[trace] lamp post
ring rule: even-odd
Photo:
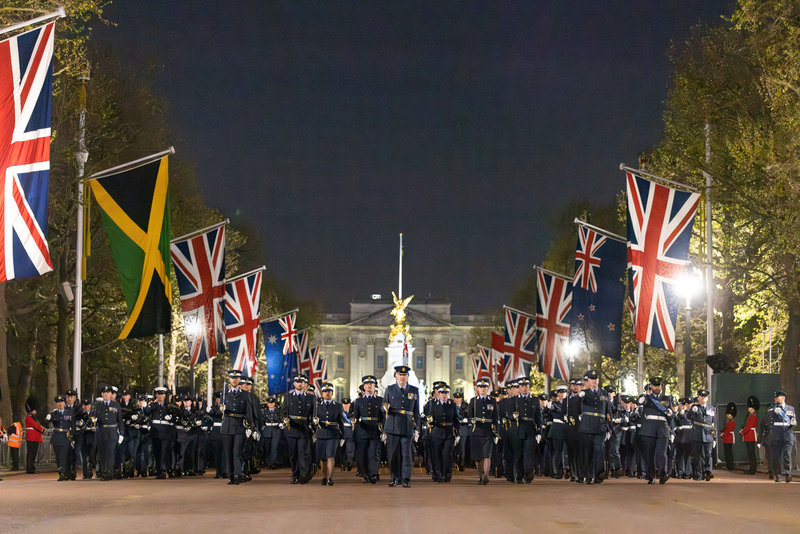
[[[702,281],[698,275],[690,268],[685,273],[681,279],[677,287],[679,293],[684,297],[685,301],[684,357],[685,361],[684,395],[689,397],[691,390],[691,375],[692,371],[691,358],[691,302],[693,297],[702,291]]]

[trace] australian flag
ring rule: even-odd
[[[575,264],[575,273],[573,281],[572,304],[570,320],[570,342],[578,344],[582,350],[616,359],[620,359],[621,349],[621,322],[625,289],[624,281],[627,261],[626,252],[626,243],[603,234],[587,226],[579,225]]]
[[[286,393],[288,385],[290,374],[296,372],[296,352],[291,352],[284,355],[283,350],[284,343],[280,336],[286,331],[278,319],[261,322],[266,360],[266,370],[268,381],[268,390],[270,395]]]

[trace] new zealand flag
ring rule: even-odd
[[[266,369],[268,380],[268,391],[271,396],[281,393],[286,393],[289,381],[290,373],[296,373],[296,352],[291,352],[284,355],[283,350],[284,343],[280,337],[286,331],[278,319],[261,322],[266,360]]]
[[[570,312],[570,342],[578,344],[584,351],[616,359],[620,359],[621,347],[621,322],[625,289],[624,281],[627,262],[625,243],[605,235],[583,225],[579,225],[572,298],[572,308]]]

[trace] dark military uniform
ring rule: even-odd
[[[676,414],[675,438],[674,443],[676,454],[676,473],[678,477],[683,479],[690,478],[692,474],[691,455],[691,439],[692,421],[689,416],[690,412],[685,409],[680,409]]]
[[[79,452],[83,479],[91,479],[93,475],[93,470],[96,464],[96,455],[95,438],[96,430],[95,419],[91,414],[92,403],[88,399],[83,402],[81,410],[75,416],[76,448]]]
[[[578,427],[578,432],[581,444],[582,470],[587,484],[602,482],[605,470],[604,459],[604,444],[608,430],[608,421],[610,417],[610,403],[606,392],[601,389],[586,389],[581,392],[581,415]]]
[[[781,482],[781,477],[785,477],[786,482],[790,482],[792,478],[791,472],[792,468],[791,454],[795,439],[792,428],[797,424],[795,408],[784,403],[771,405],[767,412],[765,419],[767,423],[769,438],[770,467],[774,474],[776,482]],[[777,391],[775,396],[783,392]]]
[[[115,401],[111,400],[107,401],[101,400],[94,403],[92,409],[92,414],[96,419],[96,444],[99,476],[104,480],[111,480],[114,468],[115,450],[119,441],[120,433],[123,423],[120,405]]]
[[[315,435],[316,437],[316,456],[317,460],[324,460],[335,457],[339,441],[342,437],[344,429],[343,425],[342,406],[333,400],[328,401],[322,400],[317,407],[316,423],[317,427]]]
[[[349,399],[343,399],[342,402],[343,433],[342,437],[344,443],[337,452],[338,461],[344,471],[344,469],[351,470],[354,462],[355,456],[354,425],[353,418],[353,406]],[[349,408],[345,409],[345,404],[349,404]]]
[[[553,478],[560,479],[564,477],[565,442],[566,436],[566,398],[562,401],[554,401],[550,403],[545,411],[545,413],[550,424],[548,428],[548,438],[551,448],[551,474]]]
[[[583,465],[580,456],[581,449],[579,440],[578,427],[582,406],[581,398],[577,394],[570,392],[565,400],[566,410],[566,421],[567,427],[565,432],[568,463],[571,481],[582,482],[584,478]],[[581,383],[577,382],[572,381],[572,383]]]
[[[378,479],[378,472],[380,464],[381,448],[380,439],[386,414],[382,411],[383,398],[377,395],[365,395],[355,400],[353,407],[353,416],[356,423],[354,434],[356,446],[356,458],[357,468],[364,478],[364,482],[376,483]]]
[[[282,434],[279,427],[282,422],[280,414],[279,407],[276,406],[272,411],[268,408],[264,408],[261,415],[262,426],[261,435],[261,443],[265,464],[270,469],[276,468],[279,460],[278,456],[280,443]]]
[[[428,410],[425,414],[428,418],[430,430],[429,437],[432,477],[435,482],[449,482],[452,476],[453,458],[453,451],[455,438],[458,434],[458,424],[459,418],[458,409],[450,398],[445,403],[438,399],[433,399],[428,405]]]
[[[713,479],[712,471],[713,463],[713,450],[715,442],[715,410],[713,406],[698,404],[694,404],[690,410],[690,417],[692,421],[691,435],[692,447],[693,478],[700,481],[703,477],[706,481]]]
[[[227,460],[227,470],[230,478],[228,484],[237,484],[247,480],[244,476],[244,464],[243,447],[249,433],[256,429],[254,415],[252,411],[252,404],[248,393],[237,387],[226,392],[223,404],[224,408],[222,425],[221,430],[223,445]]]
[[[497,431],[499,420],[498,403],[492,398],[488,396],[475,396],[469,401],[467,413],[471,426],[469,439],[471,460],[477,463],[479,473],[479,483],[488,484],[488,473],[483,473],[483,460],[492,457],[494,440],[498,436]]]
[[[208,437],[208,444],[209,454],[212,463],[215,469],[215,478],[226,478],[230,475],[227,470],[227,460],[224,453],[223,447],[221,430],[223,418],[223,413],[219,405],[215,404],[207,409],[207,413],[211,420],[211,425]],[[215,394],[215,398],[219,398],[219,394]]]
[[[144,408],[144,413],[150,417],[150,426],[149,433],[155,465],[155,469],[157,478],[162,479],[166,478],[167,470],[172,468],[171,462],[172,450],[175,439],[174,418],[175,420],[175,407],[168,404],[165,400],[164,404],[154,401]]]
[[[656,476],[660,482],[664,483],[668,477],[667,464],[667,449],[672,430],[672,407],[674,403],[672,397],[662,393],[658,395],[651,393],[638,398],[641,427],[637,432],[640,439],[640,453],[644,461],[645,475],[649,483],[654,483]]]
[[[494,456],[498,458],[496,466],[492,468],[496,473],[498,478],[504,476],[510,482],[515,482],[514,467],[514,449],[511,444],[511,436],[517,433],[518,426],[518,422],[513,416],[516,404],[516,396],[511,396],[505,399],[501,399],[498,404],[500,422],[499,429],[499,439],[495,451]]]
[[[316,408],[316,399],[314,395],[310,395],[294,390],[286,395],[285,403],[282,407],[282,414],[288,421],[288,427],[285,432],[292,471],[292,483],[306,483],[310,478],[310,453],[312,438],[312,430],[311,426]]]
[[[469,407],[467,402],[461,402],[461,404],[457,405],[459,421],[458,422],[458,429],[460,440],[454,451],[454,459],[459,471],[464,471],[466,465],[469,461],[469,444],[470,428],[468,411]],[[457,395],[461,395],[459,392],[453,395],[455,400]]]
[[[67,409],[66,407],[62,410],[56,409],[47,415],[46,419],[51,425],[53,432],[50,442],[54,449],[59,476],[58,480],[60,481],[72,479],[74,464],[74,445],[72,441],[73,437],[72,433],[73,427],[73,409]],[[56,396],[56,402],[64,402],[64,396]],[[73,459],[71,466],[68,459],[71,453]]]
[[[414,433],[420,429],[419,412],[419,392],[418,388],[409,384],[402,388],[397,384],[392,384],[385,389],[384,402],[387,407],[386,423],[384,429],[387,439],[387,452],[391,475],[390,485],[393,486],[401,482],[405,486],[409,486],[413,460],[413,445]]]
[[[132,397],[127,404],[121,399],[120,404],[124,426],[123,427],[123,435],[124,437],[121,449],[121,460],[123,476],[129,477],[133,477],[137,451],[139,449],[141,438],[141,424],[144,419],[144,415],[139,405]]]
[[[534,456],[537,439],[541,441],[541,435],[543,423],[542,414],[537,397],[529,394],[525,395],[520,394],[514,397],[512,417],[517,422],[515,432],[509,432],[510,441],[514,454],[514,458],[512,466],[514,474],[514,480],[519,483],[531,483],[534,477]]]

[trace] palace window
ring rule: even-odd
[[[377,353],[375,362],[376,361],[375,365],[376,369],[380,369],[381,370],[385,369],[385,355],[383,354],[378,354]]]
[[[456,356],[455,363],[455,369],[458,370],[463,370],[463,356],[458,355],[460,356]]]
[[[337,370],[344,370],[345,366],[345,362],[344,355],[340,354],[338,354],[336,359],[337,365]]]
[[[415,357],[415,369],[419,369],[420,370],[424,369],[424,357],[419,355]]]

